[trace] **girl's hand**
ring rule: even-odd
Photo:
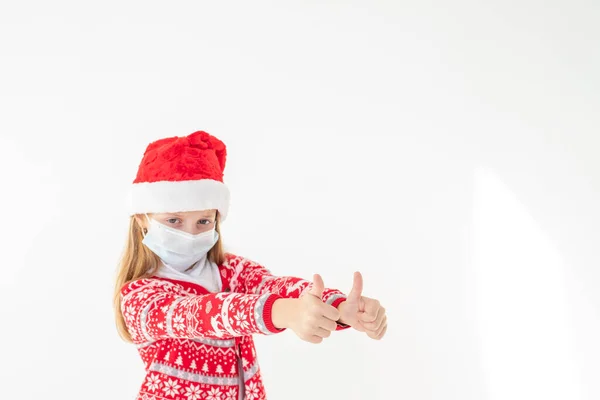
[[[321,299],[325,288],[321,275],[315,274],[312,288],[303,294],[299,299],[285,298],[276,300],[273,305],[272,314],[272,318],[274,325],[278,328],[287,328],[291,329],[302,339],[311,343],[321,343],[323,339],[329,337],[332,331],[335,331],[337,327],[336,321],[340,318],[340,312],[334,307],[324,303]]]
[[[384,336],[387,329],[387,317],[384,308],[378,300],[362,296],[363,282],[362,276],[359,272],[355,272],[353,286],[346,300],[340,304],[338,308],[340,312],[341,317],[339,322],[348,325],[361,332],[365,332],[371,339],[379,340]]]

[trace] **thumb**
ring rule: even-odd
[[[321,298],[325,288],[324,287],[324,283],[322,277],[318,274],[314,274],[313,279],[313,284],[309,292],[311,294],[318,297],[320,300]]]
[[[354,272],[353,286],[350,292],[347,297],[348,302],[349,301],[354,301],[358,302],[361,296],[362,296],[363,284],[363,280],[362,276],[360,272]]]

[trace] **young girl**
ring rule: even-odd
[[[382,338],[388,328],[385,310],[378,301],[362,296],[362,276],[355,272],[353,288],[347,296],[335,289],[326,289],[320,276],[315,274],[312,282],[293,277],[276,277],[263,266],[247,258],[224,252],[220,226],[227,216],[229,204],[229,191],[223,180],[227,149],[222,141],[203,131],[197,131],[185,137],[165,138],[148,144],[131,189],[131,201],[129,234],[118,272],[114,299],[117,327],[124,340],[135,344],[145,365],[146,375],[137,399],[154,400],[173,399],[196,400],[253,400],[266,398],[252,338],[253,334],[276,334],[289,328],[302,339],[312,343],[319,343],[334,331],[352,327],[375,339]]]

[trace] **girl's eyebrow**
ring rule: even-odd
[[[216,213],[207,211],[199,216],[199,218],[214,218],[215,216],[215,214]],[[165,215],[169,216],[173,216],[181,218],[184,218],[185,216],[183,214],[175,212],[176,213],[165,213]]]
[[[214,213],[209,213],[207,212],[206,214],[202,214],[199,218],[213,218],[215,217]],[[170,215],[176,216],[182,218],[184,217],[183,214],[177,213],[170,213],[172,214],[167,214]]]

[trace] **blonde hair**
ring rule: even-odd
[[[135,215],[130,217],[129,227],[127,240],[118,266],[114,291],[113,302],[116,324],[118,332],[122,339],[131,344],[132,340],[125,323],[121,308],[121,289],[130,282],[138,279],[150,277],[157,269],[160,264],[160,259],[142,243],[143,238],[142,227],[136,219],[140,217]],[[209,250],[208,255],[209,260],[219,265],[225,261],[225,252],[221,238],[219,223],[219,213],[217,212],[215,228],[219,234],[219,238],[213,247]]]

